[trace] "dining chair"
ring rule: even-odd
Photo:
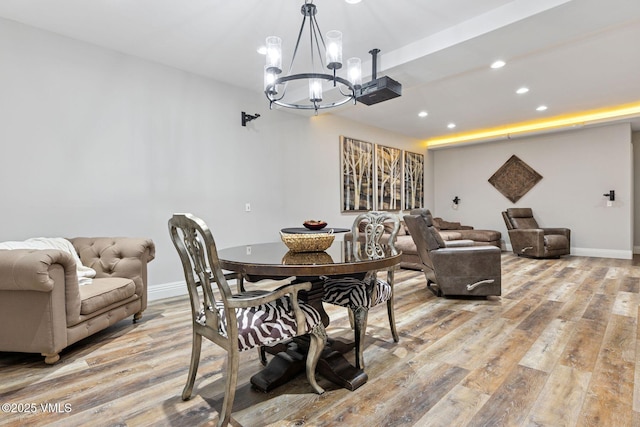
[[[379,278],[377,271],[368,272],[363,279],[352,277],[323,277],[323,302],[348,308],[350,321],[355,337],[355,345],[356,367],[362,370],[365,366],[363,353],[369,309],[386,301],[389,321],[392,337],[395,342],[399,341],[395,323],[393,281],[394,283],[394,268],[388,268],[386,280]],[[388,234],[387,246],[393,255],[397,254],[395,242],[400,226],[399,216],[391,213],[371,211],[357,216],[352,227],[352,243],[354,258],[378,259],[384,257],[384,247],[381,243],[381,239],[386,230]]]
[[[190,214],[174,214],[168,223],[170,235],[182,263],[191,303],[193,338],[191,359],[187,381],[182,393],[182,399],[187,401],[191,397],[200,358],[202,338],[206,338],[227,351],[226,385],[223,403],[217,426],[224,426],[229,423],[238,380],[239,352],[263,345],[267,345],[309,333],[309,349],[306,361],[306,373],[308,381],[316,393],[321,394],[325,391],[316,383],[315,369],[326,340],[326,335],[320,314],[316,309],[298,299],[298,291],[311,289],[310,282],[291,284],[295,277],[269,282],[282,285],[272,291],[253,291],[233,294],[220,267],[216,246],[212,233],[204,221]],[[218,292],[214,292],[214,282]]]

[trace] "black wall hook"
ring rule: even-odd
[[[461,200],[458,196],[455,196],[453,200],[452,200],[455,205],[458,205]]]
[[[241,121],[243,128],[249,122],[260,117],[260,114],[251,115],[246,113],[243,110],[241,113]]]
[[[615,190],[610,190],[609,194],[608,192],[602,195],[609,198],[609,201],[615,201]]]

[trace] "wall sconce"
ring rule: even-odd
[[[611,202],[615,201],[615,190],[610,190],[609,193],[607,193],[603,194],[604,197],[608,197],[607,203],[607,207],[611,207],[613,203]]]
[[[456,195],[452,201],[452,209],[457,210],[458,208],[459,202],[462,200],[457,196]]]
[[[241,113],[241,122],[243,127],[245,127],[247,123],[251,121],[260,117],[260,114],[251,115],[246,113],[243,110]]]

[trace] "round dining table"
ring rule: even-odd
[[[319,311],[326,327],[331,323],[322,302],[323,289],[321,276],[350,276],[363,277],[366,272],[393,268],[400,263],[400,253],[392,253],[391,248],[383,246],[382,256],[372,260],[365,255],[364,243],[353,245],[351,241],[335,240],[325,252],[291,252],[283,242],[260,243],[226,248],[218,251],[219,261],[222,269],[238,273],[249,281],[254,282],[264,278],[272,278],[276,279],[295,276],[297,282],[312,282],[312,289],[307,292],[301,291],[299,297]],[[260,390],[267,392],[291,379],[304,371],[305,356],[308,340],[295,339],[290,342],[266,348],[268,352],[276,355],[263,370],[251,378],[251,383]],[[341,340],[328,338],[324,351],[318,363],[317,371],[325,378],[349,390],[355,390],[367,381],[368,377],[364,371],[353,366],[342,354],[353,350],[353,342],[346,343]]]

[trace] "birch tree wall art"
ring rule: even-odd
[[[373,184],[374,172],[374,165],[373,144],[341,136],[340,140],[341,156],[341,186],[342,192],[341,203],[343,212],[358,211],[367,211],[373,209],[374,203],[374,188]]]
[[[375,160],[376,174],[376,199],[377,203],[375,209],[388,211],[391,210],[400,210],[402,206],[402,150],[395,148],[380,145],[376,145],[376,156]]]
[[[404,151],[404,209],[409,210],[423,207],[424,193],[424,156],[420,154],[408,152]]]

